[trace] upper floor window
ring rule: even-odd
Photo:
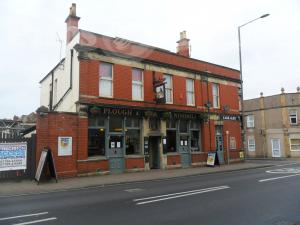
[[[220,107],[219,98],[219,85],[215,83],[212,84],[213,101],[213,108],[218,108]]]
[[[192,79],[186,79],[186,91],[187,105],[195,105],[194,94],[194,80]]]
[[[166,75],[165,73],[164,77],[165,81],[165,87],[166,99],[166,103],[173,103],[173,91],[172,76],[170,75]]]
[[[143,100],[143,71],[141,69],[137,69],[136,68],[132,69],[132,99],[135,100]]]
[[[290,124],[294,125],[297,124],[297,110],[295,109],[291,109],[289,112]]]
[[[253,128],[254,126],[254,115],[248,115],[246,116],[247,120],[247,128]]]
[[[113,95],[113,78],[112,69],[112,65],[113,64],[101,62],[103,63],[100,63],[100,84],[99,86],[100,90],[100,96],[105,97],[112,97]]]

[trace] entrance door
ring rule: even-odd
[[[111,173],[120,173],[124,172],[125,164],[124,153],[123,140],[123,136],[119,136],[115,135],[116,136],[109,136],[109,146],[107,155],[109,159],[109,168]]]
[[[159,147],[160,137],[149,137],[149,163],[150,169],[159,169],[160,167],[160,151]]]
[[[216,148],[216,152],[218,156],[219,162],[220,164],[224,164],[224,152],[223,154],[224,146],[223,137],[222,126],[216,126],[215,129]]]
[[[179,151],[179,152],[181,156],[181,164],[183,168],[189,167],[191,162],[191,155],[189,150],[188,137],[189,136],[180,136]]]
[[[280,139],[271,139],[272,151],[272,157],[279,157],[281,156],[280,143]]]

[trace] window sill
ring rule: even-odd
[[[94,156],[92,157],[88,157],[87,159],[83,160],[77,160],[77,162],[85,162],[100,161],[109,159],[105,156]]]
[[[176,156],[181,154],[177,152],[176,152],[169,152],[165,154],[168,156],[174,156],[172,155]]]
[[[125,158],[144,158],[144,155],[138,154],[134,154],[130,155],[125,155]]]
[[[191,154],[197,155],[206,154],[205,152],[199,151],[191,151]]]
[[[114,97],[112,96],[103,96],[99,95],[99,98],[103,98],[112,99]]]

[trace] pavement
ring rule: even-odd
[[[212,167],[199,167],[179,169],[163,170],[153,170],[140,172],[136,172],[117,174],[71,178],[65,179],[59,179],[57,183],[54,179],[47,181],[40,182],[39,184],[33,180],[2,181],[0,188],[0,197],[16,195],[22,195],[44,193],[61,191],[65,191],[73,189],[77,189],[101,186],[113,185],[126,183],[148,181],[152,180],[171,179],[173,178],[191,176],[218,173],[229,172],[241,170],[246,170],[274,166],[278,161],[260,160],[248,160],[244,162]]]

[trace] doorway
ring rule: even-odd
[[[215,131],[216,147],[216,152],[218,156],[218,159],[220,164],[224,164],[224,151],[223,153],[224,148],[223,133],[223,127],[218,125],[216,126],[215,127]]]
[[[280,139],[278,138],[274,139],[271,139],[272,151],[272,157],[281,157],[280,141]]]
[[[149,163],[150,169],[159,169],[160,167],[160,147],[159,145],[160,141],[160,137],[152,136],[150,136],[149,139]]]

